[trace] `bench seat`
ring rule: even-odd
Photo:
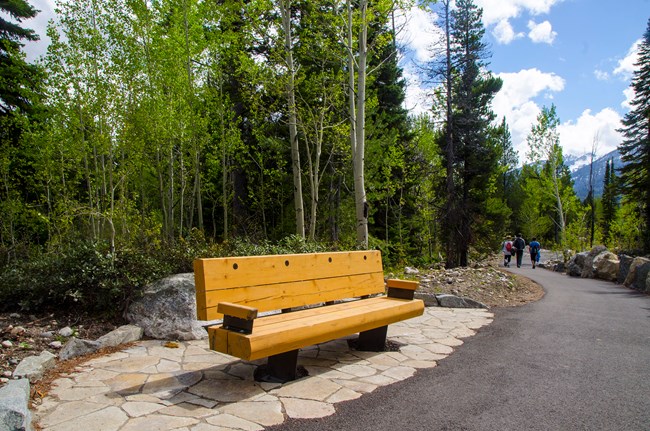
[[[244,334],[228,330],[216,325],[208,327],[209,339],[211,349],[247,360],[254,360],[316,344],[381,327],[403,320],[419,316],[423,313],[422,301],[381,296],[313,308],[267,316],[255,319],[253,334]]]

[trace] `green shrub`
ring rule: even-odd
[[[326,244],[305,240],[295,235],[289,236],[275,243],[268,241],[256,242],[240,239],[217,244],[206,239],[200,231],[194,229],[187,238],[181,238],[172,243],[145,241],[135,244],[119,246],[112,254],[107,243],[76,240],[61,246],[57,251],[46,252],[31,258],[12,262],[0,270],[0,311],[57,312],[84,312],[111,318],[119,318],[131,302],[139,297],[147,284],[173,274],[193,271],[193,260],[198,257],[215,257],[309,253],[340,249],[341,245]],[[373,239],[371,249],[382,249],[385,269],[401,261],[400,254],[384,242]]]
[[[76,310],[80,310],[112,317],[120,316],[127,304],[138,295],[147,283],[175,272],[174,262],[169,262],[169,256],[162,260],[163,252],[151,253],[128,249],[115,251],[114,255],[108,252],[107,247],[102,244],[86,242],[76,242],[55,253],[45,253],[31,260],[18,262],[4,269],[0,275],[0,307],[4,310],[19,310],[33,312],[56,311],[66,312]]]

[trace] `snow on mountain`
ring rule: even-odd
[[[584,166],[590,164],[590,154],[585,154],[581,156],[568,155],[564,157],[565,166],[566,165],[572,173]]]
[[[579,157],[569,156],[565,157],[565,165],[570,169],[572,178],[574,182],[574,189],[578,197],[583,200],[587,197],[589,190],[590,158],[590,154]],[[621,156],[617,149],[595,160],[593,164],[593,182],[594,196],[598,197],[602,195],[606,165],[607,161],[612,159],[616,170],[622,166]]]

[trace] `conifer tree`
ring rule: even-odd
[[[622,190],[627,199],[637,203],[644,226],[640,229],[643,233],[643,245],[645,252],[650,252],[650,20],[649,18],[646,31],[639,47],[638,58],[635,64],[636,68],[631,85],[635,95],[631,103],[632,109],[625,116],[622,122],[623,126],[619,131],[623,134],[624,140],[619,146],[619,150],[622,155],[622,159],[625,164],[620,170],[620,178]]]
[[[0,16],[0,116],[5,117],[17,109],[27,112],[31,112],[36,89],[38,85],[39,69],[34,65],[28,64],[25,60],[25,56],[21,49],[24,45],[21,40],[35,41],[40,38],[33,30],[24,28],[2,17],[8,15],[20,23],[25,19],[36,17],[37,11],[24,0],[0,1],[0,10],[4,14]]]
[[[455,169],[458,182],[458,211],[459,227],[454,231],[456,236],[453,240],[458,258],[457,262],[446,261],[453,266],[467,266],[469,246],[475,241],[474,234],[476,217],[485,212],[484,205],[488,198],[485,187],[492,175],[497,171],[498,153],[493,140],[488,139],[494,115],[490,108],[490,103],[495,94],[501,89],[502,81],[484,70],[490,54],[483,40],[485,29],[482,22],[482,9],[478,8],[472,0],[458,0],[452,15],[451,36],[453,41],[452,58],[458,74],[453,86],[453,100],[455,108],[453,116],[453,139],[456,150]]]
[[[611,233],[611,228],[616,216],[617,206],[618,208],[616,177],[614,165],[612,158],[606,162],[606,166],[602,198],[602,214],[601,225],[603,241],[606,245],[609,242]]]

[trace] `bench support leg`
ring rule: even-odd
[[[365,351],[372,351],[377,352],[385,350],[385,346],[387,333],[387,326],[377,328],[359,333],[358,346],[358,350]]]
[[[266,365],[262,365],[257,368],[254,373],[254,380],[262,382],[283,383],[297,379],[297,363],[299,349],[275,355],[269,357]]]

